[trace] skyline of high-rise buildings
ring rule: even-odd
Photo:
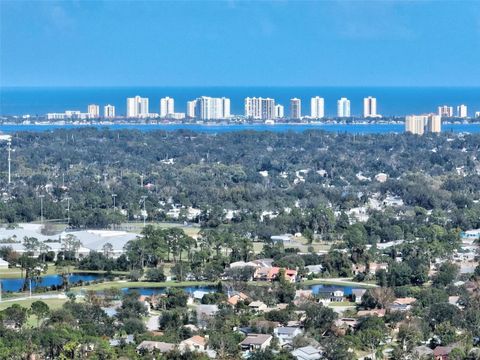
[[[175,98],[168,96],[159,99],[159,113],[149,113],[149,98],[138,96],[127,98],[126,118],[160,118],[176,120],[187,118],[191,119],[210,120],[229,119],[233,117],[242,117],[255,120],[272,120],[285,118],[295,120],[333,118],[325,115],[325,99],[320,96],[310,97],[310,112],[307,116],[302,114],[302,100],[298,98],[291,98],[289,103],[288,116],[285,116],[285,106],[277,104],[274,98],[264,97],[244,97],[244,113],[233,115],[231,111],[231,98],[202,96],[186,102],[186,112],[175,112]],[[77,119],[88,119],[101,118],[100,106],[96,104],[88,104],[86,113],[78,110],[69,110],[62,113],[50,113],[46,114],[47,119],[54,120],[60,120],[68,118]],[[464,103],[455,107],[448,105],[437,106],[437,114],[443,118],[455,118],[464,119],[468,118],[468,107]],[[363,110],[362,117],[367,119],[384,117],[377,112],[377,98],[372,96],[363,97]],[[358,118],[358,115],[352,115],[350,98],[342,97],[337,100],[337,109],[336,118]],[[117,113],[115,106],[108,104],[103,107],[103,118],[111,119],[124,116]]]

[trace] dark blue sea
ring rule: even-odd
[[[138,95],[150,98],[150,112],[159,112],[159,99],[168,96],[175,98],[175,112],[185,112],[186,102],[200,96],[229,97],[231,101],[231,112],[241,116],[244,112],[244,98],[248,96],[258,96],[275,98],[276,102],[285,106],[285,114],[289,113],[289,99],[295,97],[302,99],[302,115],[308,115],[310,111],[310,98],[317,95],[325,98],[325,106],[326,116],[333,117],[336,113],[336,101],[341,97],[348,97],[351,101],[352,116],[361,116],[364,96],[373,96],[377,98],[378,113],[387,116],[402,116],[409,114],[436,112],[437,107],[445,104],[455,107],[460,104],[467,104],[469,115],[473,117],[475,111],[480,111],[480,87],[114,87],[42,88],[34,87],[24,88],[2,87],[0,91],[0,115],[43,115],[49,112],[63,112],[67,110],[79,110],[86,112],[88,104],[94,103],[103,106],[107,104],[111,104],[116,106],[117,115],[124,115],[126,108],[126,98]]]

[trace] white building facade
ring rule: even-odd
[[[458,106],[457,107],[457,117],[460,118],[467,118],[468,116],[468,109],[466,105],[462,104]]]
[[[364,118],[375,118],[380,116],[377,113],[377,99],[373,97],[369,96],[370,97],[364,98],[363,113]]]
[[[107,118],[114,118],[115,116],[115,106],[108,104],[105,106],[104,107],[104,117]]]
[[[318,96],[311,98],[311,118],[318,119],[320,119],[324,117],[324,99]]]
[[[132,98],[127,98],[127,115],[125,115],[129,118],[135,118],[148,117],[149,115],[149,99],[147,98],[143,98],[139,96],[136,96]]]
[[[344,97],[343,97],[337,101],[337,117],[349,117],[351,116],[350,107],[350,100]]]
[[[245,108],[245,117],[252,119],[259,119],[266,120],[275,118],[275,103],[274,99],[268,98],[256,97],[250,98],[252,97],[247,97],[244,104]]]
[[[291,99],[290,100],[290,118],[293,119],[301,119],[301,100],[297,98],[293,98]]]
[[[164,118],[170,115],[174,114],[174,99],[169,97],[165,97],[160,100],[160,114],[159,112],[160,117]]]

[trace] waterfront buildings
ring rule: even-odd
[[[245,100],[245,117],[252,119],[259,119],[266,120],[275,118],[275,103],[274,99],[269,98],[255,97],[252,98],[248,97]]]
[[[442,117],[453,117],[453,107],[445,105],[438,107],[438,115]]]
[[[115,118],[115,106],[108,104],[105,106],[104,107],[104,117],[107,118]]]
[[[87,109],[88,117],[91,118],[99,118],[100,114],[100,109],[99,105],[94,104],[90,104],[89,106],[88,104],[88,111]]]
[[[205,120],[211,120],[226,119],[230,118],[230,99],[224,97],[220,98],[215,98],[203,96],[196,99],[195,102],[194,117],[198,119]]]
[[[324,117],[324,99],[318,96],[311,98],[311,118],[316,119],[320,119]]]
[[[366,98],[364,98],[363,113],[364,118],[376,118],[381,116],[377,114],[377,102],[376,98],[370,96]]]
[[[168,116],[169,115],[174,114],[174,99],[169,97],[165,97],[160,100],[160,117],[164,118]]]
[[[147,98],[143,98],[139,96],[136,96],[132,98],[127,98],[127,112],[126,114],[127,118],[137,118],[148,117],[149,115],[149,99]]]
[[[428,114],[426,115],[410,115],[406,117],[405,122],[405,131],[413,134],[422,135],[426,132],[435,133],[441,133],[441,116],[433,114]]]
[[[458,106],[457,107],[457,117],[460,118],[467,118],[468,116],[468,110],[466,105],[462,104]]]
[[[293,119],[301,119],[301,100],[297,98],[293,98],[291,99],[290,100],[290,118]]]
[[[196,100],[192,100],[187,102],[186,115],[187,118],[195,118],[195,114]]]
[[[349,117],[351,116],[350,107],[350,100],[344,97],[343,97],[337,101],[337,117]]]
[[[275,118],[279,119],[284,117],[284,106],[280,104],[276,104],[278,105],[275,105]]]

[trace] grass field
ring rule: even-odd
[[[147,222],[146,224],[161,228],[181,228],[188,235],[192,237],[196,237],[200,229],[199,227],[195,226],[184,225],[179,223],[165,222]],[[143,228],[143,222],[129,222],[127,223],[123,223],[118,226],[118,229],[140,234]]]
[[[18,304],[26,308],[30,308],[31,304],[36,301],[42,301],[46,303],[50,308],[51,309],[56,309],[61,308],[64,303],[68,301],[68,299],[61,299],[55,298],[43,299],[33,298],[31,299],[26,299],[11,301],[2,301],[0,304],[0,311],[1,311],[14,304]]]
[[[146,282],[142,281],[136,282],[124,281],[114,281],[112,282],[106,282],[74,288],[72,288],[73,291],[82,290],[103,290],[107,288],[152,288],[175,287],[204,286],[211,286],[216,284],[215,282],[203,281],[192,281],[176,282],[172,281],[160,282]]]

